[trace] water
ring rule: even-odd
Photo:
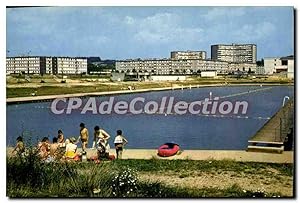
[[[79,123],[84,122],[90,133],[89,148],[92,144],[93,129],[96,124],[107,131],[111,135],[110,144],[113,147],[113,140],[117,129],[121,129],[129,142],[126,148],[156,148],[166,142],[178,142],[183,149],[217,149],[240,150],[247,148],[247,141],[251,137],[267,122],[267,118],[272,116],[278,111],[282,104],[283,97],[287,95],[291,97],[294,93],[294,88],[291,86],[236,86],[234,87],[214,87],[144,93],[121,95],[114,95],[116,101],[122,100],[129,101],[138,96],[143,97],[147,100],[154,100],[160,102],[161,98],[165,96],[171,96],[175,97],[175,101],[183,100],[189,102],[197,100],[202,100],[209,97],[209,93],[212,92],[213,96],[228,97],[223,99],[231,101],[239,100],[248,102],[247,118],[229,117],[208,117],[190,114],[178,115],[172,115],[158,114],[150,115],[144,114],[136,115],[130,114],[120,115],[114,114],[106,115],[80,114],[80,111],[74,111],[68,115],[64,114],[58,115],[53,114],[49,108],[50,102],[31,103],[12,105],[7,105],[7,139],[6,143],[10,146],[15,144],[16,137],[20,135],[25,131],[25,139],[31,138],[35,143],[45,136],[49,136],[50,140],[57,135],[57,130],[62,129],[66,137],[76,136],[77,139],[79,132]],[[99,97],[100,100],[108,100],[109,97]]]

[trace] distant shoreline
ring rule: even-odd
[[[7,98],[6,101],[7,104],[29,103],[36,102],[41,102],[50,101],[57,98],[65,98],[78,97],[99,96],[116,95],[127,94],[142,93],[146,92],[159,91],[176,90],[181,89],[200,88],[209,87],[220,87],[241,86],[293,86],[293,83],[265,83],[261,82],[263,83],[241,83],[229,84],[225,85],[224,83],[209,84],[187,85],[175,85],[171,87],[153,88],[148,88],[132,90],[125,90],[109,91],[95,92],[91,92],[75,93],[71,94],[49,95],[37,96],[19,97],[15,97]]]

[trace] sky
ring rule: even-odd
[[[210,56],[210,46],[214,44],[249,43],[257,45],[257,55],[258,59],[266,57],[285,56],[294,54],[294,12],[293,7],[36,7],[30,8],[6,8],[6,50],[8,56],[28,55],[59,56],[98,56],[104,59],[157,58],[169,58],[172,50],[202,50],[207,52],[208,59]]]

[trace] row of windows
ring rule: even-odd
[[[34,58],[29,57],[31,58],[6,58],[6,60],[11,60],[9,61],[16,60],[29,60],[27,59],[32,60],[39,60],[39,57],[32,57]]]
[[[129,64],[125,65],[127,64],[118,65],[117,63],[116,67],[123,68],[151,68],[155,67],[162,68],[166,68],[173,67],[171,68],[178,67],[185,67],[202,66],[228,66],[228,64],[217,64],[219,63],[215,64],[209,63],[203,64],[204,63],[200,64],[175,64],[170,66],[166,65],[144,65],[140,66],[138,65],[134,65],[134,66]]]
[[[34,63],[40,63],[40,61],[38,60],[28,60],[30,61],[26,60],[21,60],[23,61],[6,61],[6,63],[29,63],[27,62]]]

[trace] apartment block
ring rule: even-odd
[[[265,74],[271,74],[285,72],[287,73],[287,77],[290,78],[294,78],[294,56],[288,56],[284,57],[270,57],[264,58],[264,70]]]
[[[57,73],[60,74],[76,74],[87,73],[87,60],[86,58],[82,58],[64,57],[57,57]]]
[[[214,60],[230,62],[235,63],[256,63],[257,57],[257,46],[254,44],[228,44],[230,45],[222,44],[218,44],[216,45],[212,45],[211,48],[211,59]]]
[[[7,57],[6,60],[6,73],[10,74],[16,74],[24,72],[24,73],[31,74],[40,74],[41,58],[42,57],[33,56],[27,57],[23,56],[25,57]]]
[[[184,59],[206,59],[206,52],[204,51],[172,51],[171,54],[171,59],[179,60]]]
[[[191,74],[196,73],[201,71],[212,70],[216,71],[219,73],[224,73],[228,72],[230,67],[228,62],[214,61],[209,60],[189,59],[182,60],[168,59],[147,59],[145,60],[128,60],[116,61],[116,70],[120,72],[127,73],[133,73],[137,72],[142,73],[150,73],[159,75],[178,74]]]
[[[53,75],[60,74],[76,74],[87,73],[87,59],[80,57],[59,57],[37,56],[24,56],[19,57],[6,57],[6,74],[18,74],[22,73],[27,74],[55,74]]]

